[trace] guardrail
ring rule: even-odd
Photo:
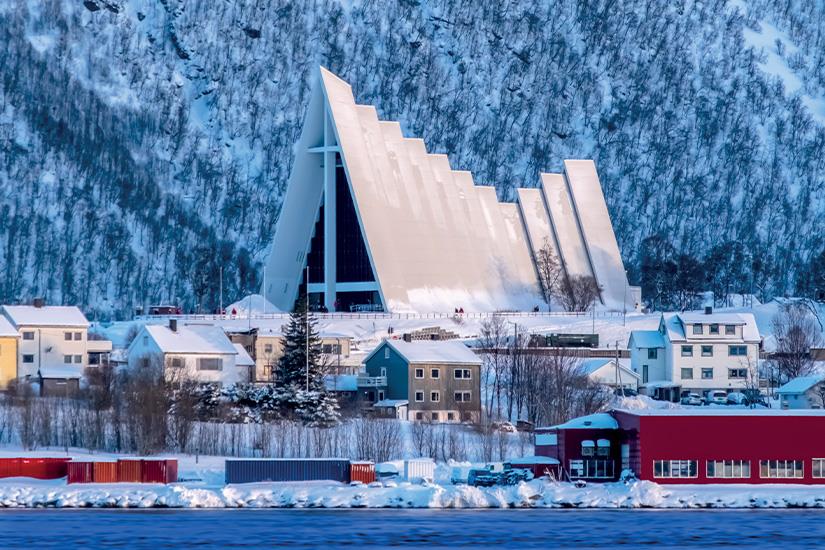
[[[365,319],[376,320],[380,319],[395,320],[427,320],[452,319],[457,321],[477,319],[486,319],[497,316],[506,317],[521,317],[566,318],[573,317],[590,318],[594,317],[598,319],[609,318],[622,318],[625,313],[616,311],[578,312],[511,312],[469,312],[461,314],[451,313],[354,313],[340,312],[328,313],[312,312],[313,317],[320,320],[351,319]],[[148,315],[136,315],[134,320],[164,320],[169,319],[192,320],[284,320],[289,318],[290,313],[271,313],[267,314],[238,315],[202,314]]]
[[[387,385],[387,377],[383,376],[372,377],[368,376],[358,376],[356,380],[357,382],[357,387],[381,387]]]

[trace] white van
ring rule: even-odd
[[[707,400],[708,404],[720,404],[725,405],[728,403],[727,398],[727,392],[723,390],[712,390],[707,393]]]

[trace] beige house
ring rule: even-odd
[[[278,362],[283,354],[284,335],[280,329],[260,328],[257,332],[254,344],[255,381],[261,383],[273,382]],[[353,365],[350,360],[352,341],[351,337],[330,333],[322,333],[320,337],[322,358],[332,371],[342,374],[353,373],[358,370],[358,363]]]

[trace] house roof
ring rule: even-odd
[[[811,375],[813,376],[798,377],[791,380],[776,390],[777,393],[782,394],[799,394],[804,393],[819,383],[825,380],[825,375]]]
[[[741,409],[728,407],[710,408],[697,408],[659,409],[636,409],[632,410],[624,409],[617,409],[618,412],[639,416],[659,416],[663,417],[696,416],[706,416],[710,417],[717,416],[721,417],[740,416],[756,416],[771,417],[794,416],[825,416],[825,410],[803,409],[788,409],[790,410],[757,408],[758,409]]]
[[[457,340],[441,341],[419,341],[407,342],[403,340],[385,340],[374,349],[363,361],[365,363],[370,360],[375,353],[385,345],[393,349],[411,364],[433,363],[440,364],[480,365],[482,361],[473,351],[462,342]]]
[[[663,334],[657,330],[633,330],[631,333],[629,347],[634,346],[638,348],[665,348],[665,342]]]
[[[608,413],[597,413],[572,419],[564,423],[555,426],[540,428],[538,429],[545,430],[554,429],[558,430],[573,429],[618,429],[618,423],[615,418]]]
[[[39,369],[41,377],[45,379],[78,379],[82,378],[82,365],[64,365],[42,365]]]
[[[373,406],[375,408],[398,408],[409,404],[409,400],[399,399],[385,399],[375,403]]]
[[[19,334],[6,317],[0,315],[0,337],[19,337]]]
[[[237,353],[236,362],[236,366],[255,366],[255,361],[251,357],[246,350],[241,344],[235,343],[233,346]]]
[[[143,328],[154,340],[163,353],[192,353],[236,355],[237,351],[232,343],[228,338],[222,328],[210,325],[179,325],[177,331],[173,332],[167,325],[147,325]]]
[[[743,338],[744,342],[759,343],[761,338],[754,315],[750,313],[719,313],[705,314],[693,312],[685,312],[667,315],[663,317],[669,341],[687,341],[689,336],[686,332],[686,326],[696,324],[717,324],[721,325],[730,324],[743,326]]]
[[[29,305],[5,305],[3,309],[7,317],[15,327],[28,326],[42,326],[87,328],[90,324],[84,315],[77,306],[50,306],[36,307]]]
[[[615,359],[609,358],[589,358],[591,359],[586,359],[581,362],[581,367],[584,372],[589,375],[593,374],[603,367],[611,364],[615,364]],[[629,363],[620,360],[619,365],[622,372],[627,374],[636,378],[640,378],[640,376],[629,367]]]

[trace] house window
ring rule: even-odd
[[[431,419],[434,421],[438,421],[439,419],[439,413],[437,412],[432,412],[431,415]]]
[[[71,364],[72,362],[72,355],[64,355],[64,363],[67,364]]]
[[[649,348],[647,351],[648,359],[657,359],[658,357],[658,349],[656,348]]]
[[[148,336],[143,336],[143,344],[144,346],[148,345]]]
[[[729,356],[747,356],[747,346],[739,345],[733,345],[729,347]]]
[[[702,379],[713,379],[713,368],[702,368],[701,371],[701,375]]]
[[[825,478],[825,458],[813,458],[812,461],[812,476],[815,478]]]
[[[471,392],[467,391],[458,391],[454,393],[454,401],[459,402],[465,403],[470,402],[471,398]]]
[[[82,341],[82,332],[75,332],[74,335],[74,340],[77,341]]]
[[[448,421],[453,421],[455,420],[455,416],[453,412],[449,412],[448,411],[447,416]]]
[[[471,379],[471,373],[470,369],[454,369],[454,378],[457,379]]]
[[[264,353],[265,353],[269,354],[273,352],[273,348],[272,344],[265,344],[264,347]]]
[[[25,363],[34,363],[34,355],[30,354],[24,354],[22,357],[22,362]]]
[[[440,400],[440,392],[438,391],[432,391],[430,395],[430,401],[433,402],[439,402]]]
[[[387,371],[386,367],[381,367],[380,370],[380,376],[382,377],[386,377],[387,375]]]
[[[701,324],[693,324],[693,334],[695,335],[699,335],[703,334],[703,325]]]
[[[424,369],[422,368],[416,368],[415,371],[415,378],[418,379],[423,379],[424,377]]]
[[[711,324],[709,328],[709,333],[712,334],[719,334],[719,325],[717,324]]]
[[[390,357],[390,351],[388,347],[385,347],[384,352],[384,359],[389,359]]]
[[[647,365],[643,365],[642,368],[642,382],[646,384],[649,380],[649,366]]]
[[[421,412],[417,412],[416,415],[416,420],[423,420],[423,413]]]
[[[23,340],[34,340],[34,332],[32,331],[23,331],[22,336]]]
[[[367,399],[370,402],[375,402],[375,392],[371,390],[366,393]]]
[[[171,357],[169,362],[169,366],[171,367],[178,368],[182,368],[184,365],[184,358],[180,357]]]
[[[69,341],[71,341],[73,336],[72,332],[64,332],[64,340]]]
[[[684,380],[688,380],[693,379],[693,368],[681,368],[681,379]]]
[[[74,363],[77,364],[81,364],[82,362],[82,355],[74,355]]]
[[[422,391],[416,391],[415,394],[415,401],[418,402],[423,402],[424,400],[424,392]]]
[[[584,457],[591,457],[595,455],[595,443],[591,440],[586,440],[581,442],[581,455]]]
[[[760,478],[794,478],[798,479],[804,477],[804,464],[802,460],[762,460],[760,463]]]
[[[701,355],[704,357],[712,357],[713,355],[713,346],[711,345],[702,345],[701,348]]]
[[[728,377],[731,379],[743,379],[747,378],[747,369],[743,368],[728,368]]]
[[[659,478],[693,478],[697,477],[697,461],[693,460],[654,460],[654,477]]]
[[[434,379],[439,379],[440,377],[440,369],[436,368],[432,368],[431,371],[431,378]]]
[[[681,348],[681,356],[684,357],[692,357],[693,355],[693,346],[691,345],[682,345]]]
[[[381,390],[379,390],[378,395],[378,399],[379,401],[383,401],[385,398],[385,392]]]
[[[736,333],[736,329],[735,325],[725,325],[725,334],[728,335],[735,335]]]
[[[751,478],[750,461],[736,460],[726,460],[718,461],[707,460],[707,478]]]
[[[205,370],[210,371],[218,371],[222,370],[222,358],[198,358],[197,363],[197,369],[203,371]]]

